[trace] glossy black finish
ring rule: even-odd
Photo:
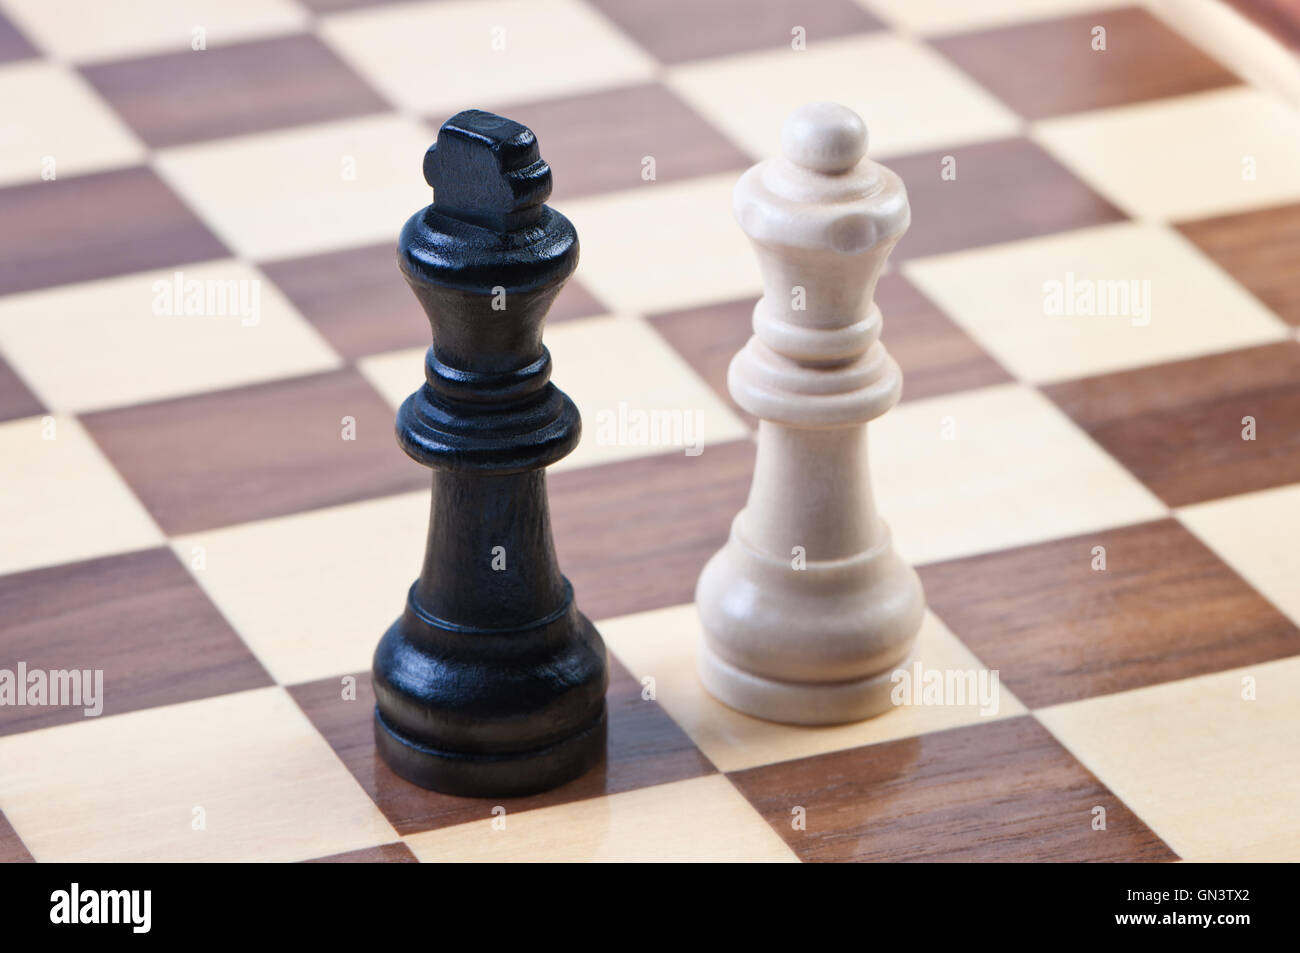
[[[425,158],[424,175],[435,190],[435,201],[406,222],[399,244],[399,265],[431,321],[433,332],[423,387],[404,402],[397,417],[398,442],[410,456],[433,470],[430,525],[423,570],[410,590],[405,611],[383,636],[374,656],[377,748],[396,773],[420,785],[451,794],[502,797],[534,793],[571,780],[601,760],[605,748],[606,651],[598,632],[576,607],[571,586],[556,564],[543,468],[571,452],[580,437],[580,417],[571,400],[549,382],[551,357],[541,342],[545,312],[577,263],[578,239],[569,221],[543,204],[550,192],[550,173],[527,127],[472,109],[448,119]]]

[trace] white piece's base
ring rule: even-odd
[[[893,672],[910,664],[910,656],[880,674],[855,681],[820,684],[777,681],[738,669],[711,651],[705,639],[698,644],[697,669],[702,682],[710,694],[733,709],[769,721],[798,725],[830,725],[856,722],[879,715],[893,708],[891,694],[895,684],[891,679]]]

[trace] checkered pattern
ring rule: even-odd
[[[1300,579],[1300,472],[1300,119],[1266,89],[1244,81],[1148,10],[1100,0],[838,0],[644,4],[638,0],[192,0],[86,4],[69,0],[0,0],[0,98],[10,105],[0,176],[0,526],[0,668],[103,668],[107,700],[99,719],[61,708],[0,708],[0,860],[933,859],[1299,859]],[[550,477],[560,561],[612,651],[607,763],[563,789],[501,805],[434,794],[397,780],[373,752],[369,655],[420,563],[429,478],[392,445],[393,408],[418,383],[428,324],[393,268],[393,237],[428,197],[418,165],[442,118],[468,105],[498,110],[534,127],[555,173],[554,204],[576,222],[584,254],[547,327],[558,380],[590,421],[583,443]],[[872,153],[905,177],[914,221],[878,291],[887,344],[905,369],[905,402],[871,426],[875,492],[902,554],[920,567],[930,604],[917,654],[929,669],[998,669],[1004,692],[996,715],[971,706],[904,706],[865,723],[814,730],[758,722],[712,701],[694,677],[694,579],[747,494],[755,424],[726,395],[725,366],[745,338],[760,276],[728,206],[738,172],[774,152],[783,114],[808,99],[842,100],[868,119]],[[1152,319],[1045,317],[1042,283],[1066,276],[1149,280]],[[599,444],[591,418],[618,405],[699,411],[705,453]],[[259,320],[155,315],[155,285],[183,279],[260,282]]]

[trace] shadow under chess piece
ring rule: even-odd
[[[765,719],[798,724],[828,724],[857,720],[881,713],[890,706],[891,673],[908,658],[926,608],[919,577],[896,553],[873,501],[866,459],[866,424],[898,403],[902,373],[879,340],[883,317],[872,296],[886,258],[911,221],[904,185],[894,173],[864,157],[868,132],[858,116],[843,106],[821,102],[797,109],[782,127],[783,158],[762,162],[741,176],[734,193],[734,215],[755,246],[765,290],[753,313],[754,335],[729,366],[729,391],[740,406],[761,419],[755,471],[747,504],[733,522],[728,542],[706,565],[698,582],[696,600],[705,633],[698,660],[701,679],[712,694],[733,708]]]
[[[590,621],[578,611],[570,584],[558,568],[551,533],[544,468],[568,454],[578,443],[581,419],[572,401],[549,382],[551,362],[541,336],[546,311],[578,262],[578,240],[570,221],[545,205],[552,179],[532,132],[518,123],[472,109],[449,118],[424,160],[424,176],[434,190],[434,203],[411,217],[400,234],[398,264],[430,319],[434,343],[427,353],[424,385],[403,403],[396,420],[399,443],[409,456],[433,470],[431,514],[425,560],[402,615],[383,636],[374,655],[375,733],[378,750],[397,774],[419,785],[452,794],[502,797],[529,794],[567,782],[600,761],[605,749],[607,664],[604,644]]]

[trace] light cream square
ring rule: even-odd
[[[415,492],[179,537],[172,542],[178,557],[271,674],[280,684],[294,684],[369,669],[376,641],[404,609],[407,591],[418,573],[424,547],[429,507],[429,493]]]
[[[161,531],[76,419],[65,415],[27,418],[0,424],[0,525],[0,575],[158,545],[164,540]]]
[[[1035,713],[1063,744],[1186,861],[1300,862],[1300,771],[1300,692],[1300,658],[1292,658],[1063,705]]]
[[[1183,236],[1161,224],[1118,223],[906,262],[902,271],[1002,364],[1021,379],[1042,382],[1076,378],[1171,361],[1284,339],[1290,331],[1280,319],[1206,258]]]
[[[1300,113],[1272,95],[1250,87],[1242,86],[1041,121],[1031,134],[1063,164],[1135,218],[1181,221],[1288,203],[1300,199]]]
[[[382,241],[394,241],[406,219],[431,202],[431,190],[422,178],[421,161],[435,134],[421,123],[392,114],[330,123],[161,150],[154,161],[159,171],[227,245],[244,257],[259,260],[311,254]]]
[[[477,821],[407,837],[406,842],[421,861],[430,862],[797,862],[794,853],[725,777],[714,775]]]
[[[388,843],[398,836],[341,761],[283,689],[272,687],[96,719],[0,738],[0,807],[38,862],[295,861]]]
[[[48,408],[79,413],[326,370],[339,366],[342,360],[261,272],[242,262],[225,259],[0,298],[0,347]]]
[[[764,158],[780,155],[780,128],[791,111],[808,102],[835,100],[857,111],[869,129],[868,156],[877,158],[1015,135],[1022,126],[1019,117],[934,50],[913,39],[884,31],[846,38],[829,40],[809,39],[806,51],[785,48],[693,63],[669,69],[667,83],[753,157]]]
[[[0,185],[45,180],[52,189],[59,178],[137,163],[143,159],[145,148],[82,77],[67,68],[44,61],[24,61],[0,68],[0,98],[4,111],[4,121],[0,125]]]
[[[657,700],[718,768],[728,772],[882,742],[1024,713],[1027,709],[999,683],[996,709],[982,715],[979,704],[936,706],[906,704],[877,717],[853,724],[817,728],[781,725],[744,715],[715,700],[702,686],[696,672],[696,652],[702,633],[694,604],[600,621],[599,626],[607,645],[639,681],[651,677]],[[936,616],[928,613],[918,638],[915,659],[926,670],[978,671],[985,668]],[[914,662],[904,667],[910,675],[914,674]],[[895,688],[905,691],[901,679]]]
[[[6,0],[6,10],[19,27],[42,48],[61,58],[82,62],[105,60],[152,53],[194,50],[199,55],[198,44],[214,47],[258,37],[298,30],[307,23],[307,10],[291,0],[114,0],[110,4],[85,0]]]
[[[879,512],[891,529],[899,553],[914,565],[1009,548],[1164,517],[1167,509],[1135,478],[1086,435],[1040,392],[1023,385],[1010,384],[905,402],[869,424],[870,460]]]
[[[748,428],[676,352],[642,319],[622,316],[602,316],[559,323],[546,329],[544,339],[553,359],[553,382],[573,399],[583,418],[582,440],[576,450],[553,467],[556,471],[672,452],[708,457],[708,446],[748,436]],[[424,349],[415,348],[364,358],[359,363],[360,370],[395,408],[421,383]]]
[[[1300,525],[1300,485],[1295,484],[1180,508],[1175,514],[1181,522],[1296,624],[1300,626],[1300,547],[1297,543],[1297,529]],[[1289,426],[1278,419],[1271,426]]]
[[[628,190],[556,205],[575,224],[582,246],[578,277],[593,293],[619,311],[644,314],[761,294],[762,287],[759,270],[748,240],[732,217],[732,192],[739,175],[726,173],[673,184],[650,182]]]
[[[405,3],[326,16],[321,20],[320,33],[339,53],[393,102],[421,116],[452,112],[471,106],[558,97],[606,87],[625,85],[650,78],[656,66],[652,59],[588,4],[577,0],[460,0],[456,2]]]

